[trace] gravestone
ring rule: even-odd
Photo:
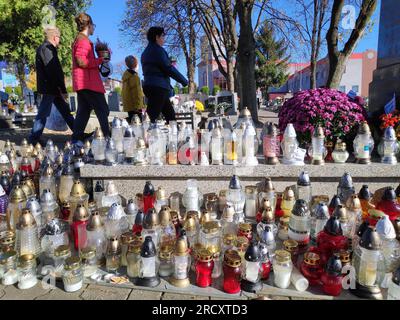
[[[121,111],[120,104],[120,99],[118,93],[114,92],[111,92],[108,96],[108,100],[109,110],[111,111],[115,111],[119,112]]]
[[[238,107],[238,103],[237,94],[229,91],[220,91],[217,95],[217,104],[226,103],[228,103],[232,105],[232,108],[229,110],[228,115],[236,115],[237,113]]]
[[[381,0],[381,6],[379,32],[378,55],[377,69],[373,73],[373,81],[370,85],[370,95],[369,110],[375,119],[384,112],[384,106],[393,98],[393,94],[396,93],[397,99],[397,107],[399,110],[400,100],[400,18],[400,0]]]

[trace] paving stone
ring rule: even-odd
[[[210,298],[206,296],[199,296],[184,294],[166,293],[165,292],[161,298],[161,300],[209,300]]]
[[[34,300],[50,292],[50,289],[43,289],[41,282],[39,282],[36,286],[30,289],[22,290],[18,289],[18,287],[13,285],[5,287],[3,290],[6,294],[0,298],[3,300]]]
[[[132,289],[121,288],[96,285],[89,285],[80,296],[83,300],[126,300],[128,297]]]
[[[136,290],[134,288],[129,296],[128,300],[160,300],[162,295],[162,292],[149,291],[145,290]]]
[[[290,298],[285,296],[271,296],[271,299],[274,300],[290,300]]]
[[[78,292],[68,293],[63,290],[64,289],[58,288],[52,290],[48,293],[36,299],[37,300],[84,300],[80,297],[88,285],[84,284],[81,290],[77,291]]]
[[[291,297],[291,300],[320,300],[322,299],[315,298],[299,297]]]

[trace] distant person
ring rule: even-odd
[[[72,139],[74,143],[83,143],[85,136],[84,131],[89,120],[92,109],[98,118],[102,131],[105,137],[110,137],[110,130],[108,121],[109,109],[105,97],[105,91],[103,83],[100,76],[99,66],[104,62],[108,62],[108,59],[100,58],[95,58],[94,46],[88,37],[94,34],[95,26],[90,16],[85,13],[81,13],[75,19],[77,26],[79,32],[73,44],[72,51],[73,62],[72,69],[73,89],[77,94],[78,105]]]
[[[74,126],[74,119],[71,114],[68,102],[68,96],[65,84],[64,74],[58,57],[57,48],[60,43],[60,30],[56,27],[49,27],[45,29],[46,39],[36,51],[37,90],[39,95],[40,102],[37,115],[35,119],[33,127],[28,139],[30,144],[34,144],[38,143],[46,124],[46,118],[50,115],[52,106],[54,104],[70,129],[72,130]]]
[[[144,78],[143,90],[147,100],[147,112],[153,124],[162,112],[167,122],[175,119],[175,112],[169,98],[173,96],[173,92],[170,81],[171,77],[185,87],[189,84],[187,80],[171,63],[171,61],[167,53],[163,47],[165,40],[164,28],[160,27],[151,27],[147,32],[148,45],[142,54],[141,61]]]
[[[128,118],[126,119],[130,124],[135,114],[141,118],[142,111],[144,108],[144,96],[142,88],[140,79],[137,72],[138,65],[138,61],[136,57],[132,56],[125,57],[125,62],[128,69],[124,73],[122,79],[122,94],[123,108],[124,112],[128,112]]]

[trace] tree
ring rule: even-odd
[[[189,90],[191,94],[195,94],[195,82],[194,80],[197,57],[196,44],[200,27],[194,11],[194,7],[193,0],[156,0],[152,1],[144,0],[127,0],[126,5],[125,16],[121,23],[121,32],[133,43],[141,42],[146,43],[145,35],[148,29],[152,26],[158,25],[164,27],[167,35],[166,46],[169,53],[179,55],[183,52],[185,59],[189,84]]]
[[[281,87],[288,79],[287,69],[288,63],[290,57],[286,55],[287,47],[286,41],[284,39],[278,40],[275,39],[275,31],[272,25],[267,21],[265,21],[257,33],[255,38],[256,44],[256,67],[255,76],[257,87],[261,88],[265,95],[270,87]]]
[[[61,29],[61,45],[59,50],[60,60],[66,74],[70,74],[71,64],[72,60],[71,55],[71,47],[75,34],[75,27],[74,18],[77,13],[85,8],[90,2],[87,0],[65,0],[51,1],[55,11],[55,17],[52,11],[47,9],[50,2],[47,0],[37,0],[33,1],[25,0],[0,0],[0,26],[0,58],[15,66],[16,72],[22,91],[27,87],[25,76],[26,67],[34,70],[36,49],[42,42],[44,38],[44,26],[55,19],[56,25]]]
[[[299,24],[303,41],[306,43],[310,59],[310,71],[311,75],[310,84],[311,88],[317,88],[317,83],[316,75],[317,73],[317,63],[320,55],[322,43],[324,38],[323,33],[328,22],[329,0],[296,0],[299,5],[300,17],[302,23]]]
[[[360,7],[359,14],[354,24],[354,27],[347,41],[346,41],[342,50],[339,49],[339,40],[341,35],[339,33],[339,24],[341,21],[342,13],[344,6],[344,0],[334,0],[332,8],[331,21],[326,37],[328,48],[328,54],[330,67],[328,76],[327,87],[332,88],[338,88],[346,66],[348,59],[354,50],[365,31],[377,6],[378,0],[362,0]],[[350,15],[348,19],[353,19]]]

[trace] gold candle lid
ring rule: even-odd
[[[205,210],[205,211],[202,212],[201,216],[199,221],[200,225],[204,225],[207,222],[211,221],[211,216],[210,212],[209,212]]]
[[[187,242],[185,238],[179,238],[176,242],[175,246],[174,255],[179,256],[184,256],[188,255],[189,251],[187,244]]]
[[[70,271],[79,269],[81,266],[81,260],[79,257],[75,256],[67,258],[64,265],[64,269]]]
[[[295,251],[298,247],[298,242],[294,240],[290,239],[286,240],[283,243],[285,250],[289,252]]]
[[[225,234],[223,237],[223,241],[224,245],[234,245],[236,239],[236,235],[234,234]]]
[[[276,250],[275,253],[275,260],[278,262],[282,263],[286,263],[290,261],[291,261],[291,255],[288,251],[284,250]]]
[[[84,187],[80,181],[81,180],[75,180],[72,187],[70,195],[74,197],[79,197],[83,196],[87,194]]]
[[[169,207],[167,206],[163,206],[160,211],[159,214],[159,221],[162,226],[167,226],[172,220],[171,215],[171,211]]]
[[[208,250],[208,249],[203,248],[199,250],[196,253],[197,260],[201,262],[208,262],[213,260],[213,253]]]
[[[245,193],[248,194],[255,194],[257,191],[257,186],[246,186],[245,189]]]
[[[129,243],[128,248],[128,252],[138,254],[140,254],[141,249],[143,242],[144,241],[137,240],[132,241],[134,242]]]
[[[319,264],[320,258],[320,257],[317,253],[311,252],[306,252],[304,255],[304,263],[314,266]]]
[[[80,255],[81,259],[85,259],[86,260],[95,258],[96,254],[96,248],[92,247],[86,247],[81,250]]]
[[[23,181],[22,184],[21,189],[22,187],[23,192],[24,192],[27,199],[28,199],[34,196],[34,191],[31,187],[30,184],[27,183],[27,181]]]
[[[228,220],[232,220],[235,214],[235,210],[233,206],[231,205],[226,205],[223,211],[222,218],[223,219]]]
[[[295,199],[295,195],[293,190],[289,187],[287,188],[286,188],[283,194],[283,200],[290,201],[294,201]]]
[[[359,195],[354,194],[349,198],[347,199],[346,206],[349,210],[353,211],[360,210],[361,208],[361,202],[358,196]]]
[[[187,231],[195,231],[196,229],[196,222],[194,218],[193,217],[189,217],[185,220],[184,225],[184,229]]]
[[[275,221],[275,216],[271,207],[267,207],[269,208],[263,210],[262,217],[262,221],[269,223],[271,223]]]
[[[71,249],[70,249],[69,245],[59,245],[54,251],[54,256],[58,257],[66,255],[71,253]]]
[[[219,194],[219,198],[223,198],[227,196],[227,190],[220,190]]]
[[[78,204],[74,213],[73,220],[76,221],[88,221],[90,217],[88,212],[84,205],[82,204]]]
[[[159,252],[159,258],[167,260],[171,259],[174,249],[172,248],[174,247],[169,244],[161,244]]]
[[[239,223],[239,227],[238,227],[241,232],[246,233],[251,233],[252,229],[252,225],[249,223]]]
[[[134,240],[134,234],[130,231],[126,232],[121,235],[121,243],[125,245],[128,244]]]
[[[156,196],[157,200],[166,200],[167,198],[166,191],[163,187],[159,187],[156,192]]]
[[[14,204],[26,201],[27,199],[25,194],[21,187],[18,185],[17,185],[11,190],[10,199],[10,203],[14,203]]]
[[[228,266],[234,268],[240,267],[241,265],[241,258],[239,254],[236,250],[227,250],[224,255],[224,263]]]
[[[202,227],[203,232],[207,234],[213,233],[217,233],[221,228],[218,223],[217,221],[208,221],[204,223]]]
[[[26,228],[36,227],[36,221],[32,214],[31,214],[30,210],[26,209],[23,209],[21,214],[19,218],[19,221],[17,225],[17,229],[20,230]]]
[[[335,146],[335,151],[346,151],[347,147],[346,143],[339,139],[338,139]]]
[[[120,244],[118,238],[119,237],[114,236],[108,239],[107,253],[108,252],[115,253],[119,253],[121,251]]]
[[[35,255],[31,254],[26,254],[19,257],[19,266],[23,268],[31,267],[32,266],[36,264],[36,259]]]
[[[346,263],[346,264],[351,262],[350,257],[350,252],[347,250],[342,249],[342,250],[339,251],[339,253],[340,259],[342,263]]]
[[[269,199],[264,197],[262,200],[261,205],[261,209],[263,210],[265,210],[272,207],[271,206]]]
[[[245,251],[249,245],[249,241],[247,237],[242,236],[238,236],[235,241],[235,247],[242,251]]]

